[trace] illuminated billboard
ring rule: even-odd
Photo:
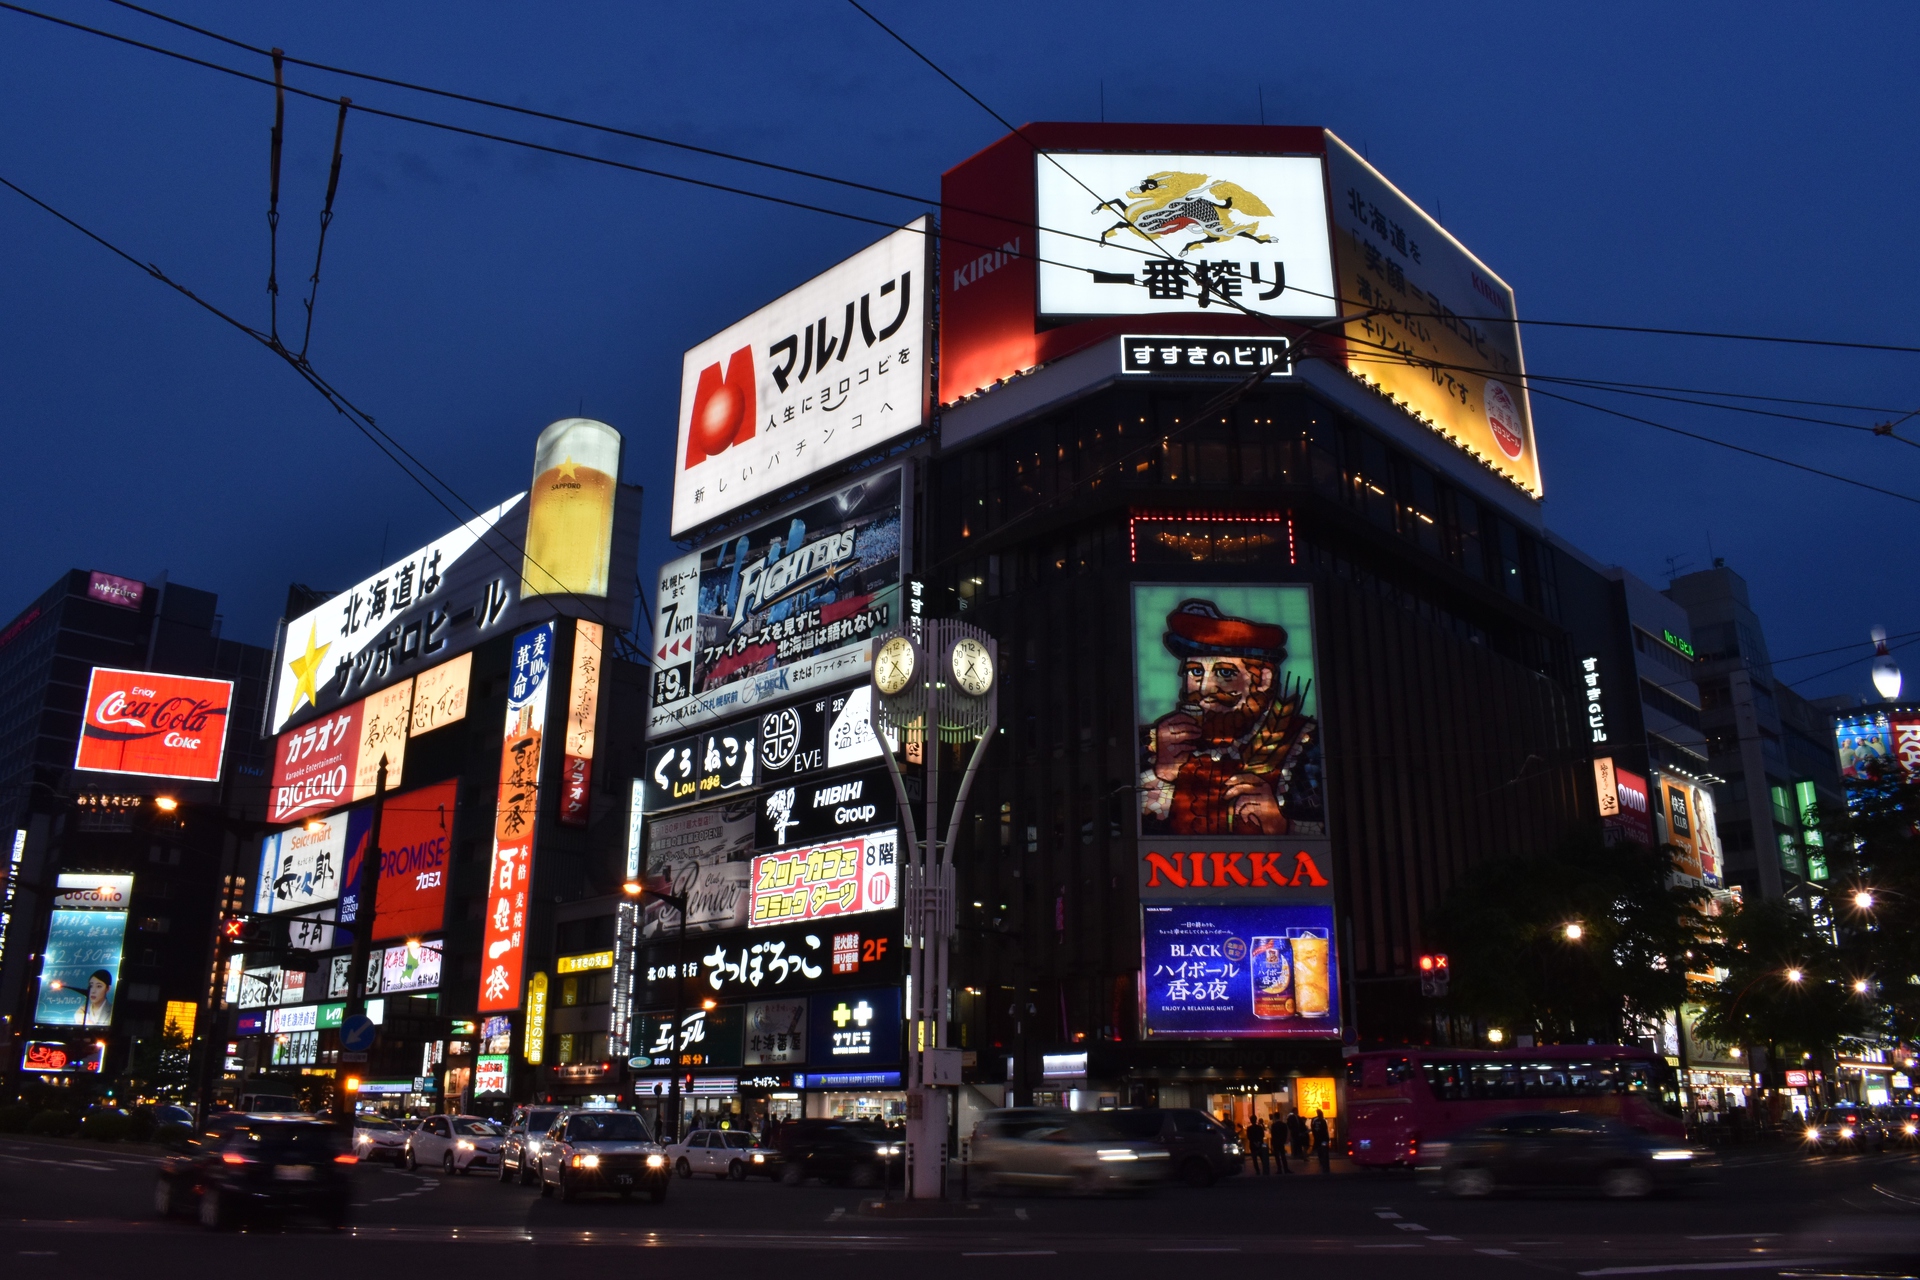
[[[385,949],[380,989],[383,994],[437,989],[441,985],[442,969],[442,944],[438,941],[413,941]]]
[[[529,888],[549,687],[551,683],[555,623],[548,622],[515,636],[504,727],[484,930],[478,1010],[487,1013],[519,1007]]]
[[[602,668],[603,627],[597,622],[577,620],[566,714],[559,820],[564,825],[585,827],[589,820],[591,775]]]
[[[219,781],[233,687],[228,681],[98,667],[91,671],[74,767],[81,770],[197,781]]]
[[[371,810],[364,809],[309,821],[269,836],[263,841],[256,884],[254,910],[260,913],[276,913],[304,909],[341,898],[349,853],[367,842],[371,825]]]
[[[873,639],[898,625],[907,528],[903,468],[891,468],[849,483],[662,566],[654,626],[655,676],[648,722],[648,737],[661,737],[710,721],[740,715],[861,677],[870,669]]]
[[[1326,134],[1327,181],[1332,194],[1332,229],[1339,295],[1350,318],[1345,325],[1348,369],[1450,441],[1537,498],[1543,494],[1512,289],[1339,138]]]
[[[465,718],[471,679],[472,653],[462,654],[424,672],[415,678],[409,737],[417,737]]]
[[[389,687],[278,737],[269,794],[269,822],[289,822],[374,796],[381,758],[387,762],[386,786],[390,790],[399,786],[403,780],[406,746],[411,736],[413,682],[409,680]]]
[[[1338,1038],[1341,1033],[1339,979],[1332,903],[1169,904],[1143,903],[1143,1035],[1161,1038]]]
[[[437,931],[445,924],[447,881],[450,865],[450,839],[455,814],[458,780],[454,779],[388,798],[383,805],[380,874],[373,939],[380,940]],[[367,842],[364,838],[352,841],[341,894],[340,921],[344,924],[356,921]]]
[[[112,1023],[121,967],[132,882],[132,876],[64,872],[56,878],[57,893],[42,962],[34,1019],[35,1025],[52,1026],[108,1027]]]
[[[1049,151],[1034,158],[1037,220],[1038,315],[1049,320],[1108,315],[1180,313],[1327,317],[1337,315],[1321,157],[1314,155],[1079,154]]]
[[[686,352],[683,363],[670,531],[675,537],[743,506],[779,494],[804,478],[921,427],[927,419],[930,220],[922,218],[868,247]]]
[[[1871,712],[1837,718],[1835,725],[1836,741],[1842,775],[1849,778],[1864,778],[1880,762],[1890,759],[1892,755],[1892,737],[1889,717],[1883,712]]]
[[[554,595],[607,596],[609,587],[613,532],[623,445],[619,432],[603,422],[581,418],[557,420],[542,431],[536,442],[534,476],[530,489],[521,583],[522,597]]]
[[[1144,838],[1212,837],[1324,839],[1327,832],[1310,586],[1302,585],[1134,584],[1133,610],[1140,836]]]
[[[898,830],[889,830],[755,856],[752,862],[751,926],[758,927],[831,918],[889,909],[899,904]]]
[[[717,804],[687,813],[652,819],[647,824],[647,878],[668,880],[673,896],[684,898],[688,905],[687,932],[697,934],[745,927],[749,921],[751,870],[755,825],[754,803],[749,800]],[[651,895],[642,904],[640,938],[669,937],[679,926],[679,910]]]

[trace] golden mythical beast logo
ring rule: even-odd
[[[1122,219],[1102,233],[1102,242],[1125,229],[1150,242],[1178,235],[1197,236],[1181,246],[1182,256],[1194,248],[1242,236],[1259,243],[1271,243],[1275,237],[1258,234],[1261,218],[1274,216],[1271,209],[1253,193],[1225,179],[1214,180],[1207,175],[1169,171],[1153,174],[1125,193],[1125,197],[1104,201],[1092,211],[1112,210]],[[1249,220],[1240,221],[1240,214],[1251,215]]]

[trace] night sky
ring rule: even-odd
[[[876,11],[1009,119],[1108,120],[1257,123],[1310,124],[1332,127],[1513,284],[1523,316],[1916,345],[1915,150],[1917,10],[1910,6],[1656,5],[906,4],[877,0]],[[649,485],[643,577],[665,556],[668,470],[681,351],[881,234],[874,226],[354,114],[310,351],[316,367],[478,507],[525,487],[538,429],[576,412],[610,421],[628,437],[626,479]],[[0,188],[0,405],[10,464],[0,527],[0,617],[12,615],[69,566],[177,580],[219,592],[228,636],[269,644],[289,580],[342,588],[456,522],[273,356],[15,195]],[[318,92],[904,223],[931,205],[941,172],[1005,131],[845,3],[279,6],[171,0],[172,15],[303,57],[577,116],[924,195],[916,205],[295,68],[289,82]],[[1781,665],[1807,694],[1867,693],[1868,626],[1918,632],[1916,505],[1539,396],[1533,400],[1551,525],[1585,550],[1655,583],[1721,556],[1748,579],[1776,658],[1858,642],[1858,649]],[[266,325],[269,89],[0,11],[0,173],[254,326]],[[1535,328],[1525,333],[1529,369],[1544,374],[1834,402],[1866,410],[1747,404],[1862,426],[1920,408],[1920,356]],[[1920,497],[1920,450],[1867,432],[1562,386],[1566,394]],[[298,329],[335,121],[330,105],[290,99],[281,201],[281,329]],[[43,0],[48,12],[261,74],[269,62],[98,0]]]

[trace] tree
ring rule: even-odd
[[[1869,1005],[1853,991],[1849,967],[1825,926],[1797,901],[1785,898],[1746,903],[1717,918],[1715,934],[1704,950],[1708,961],[1727,976],[1695,992],[1703,1011],[1693,1025],[1698,1036],[1726,1045],[1763,1045],[1825,1055],[1842,1041],[1865,1036],[1874,1024]]]
[[[1544,1041],[1617,1041],[1669,1015],[1687,996],[1686,972],[1709,927],[1702,912],[1705,891],[1671,885],[1672,850],[1629,843],[1605,845],[1597,833],[1581,832],[1552,853],[1483,863],[1457,882],[1431,920],[1426,933],[1450,955],[1452,1010],[1511,1029],[1530,1028]]]
[[[1848,805],[1843,809],[1827,809],[1809,816],[1818,827],[1807,843],[1826,863],[1825,892],[1816,906],[1832,925],[1849,985],[1867,982],[1866,1001],[1872,1006],[1881,1032],[1900,1041],[1920,1038],[1920,779],[1893,761],[1882,761],[1847,779]]]

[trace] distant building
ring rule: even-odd
[[[1713,772],[1725,780],[1714,788],[1730,883],[1760,897],[1805,896],[1809,879],[1824,876],[1824,863],[1809,864],[1809,854],[1818,859],[1818,833],[1808,824],[1809,811],[1844,801],[1827,715],[1775,678],[1760,620],[1752,608],[1745,579],[1718,562],[1713,569],[1674,578],[1665,595],[1685,609],[1690,620],[1697,662],[1695,676]]]
[[[0,905],[0,1068],[12,1078],[36,1043],[35,1066],[52,1067],[66,1059],[115,1076],[126,1068],[139,1043],[155,1041],[166,1022],[184,1032],[207,997],[215,918],[243,898],[248,864],[232,822],[259,816],[265,797],[267,749],[259,739],[271,654],[265,649],[221,638],[216,594],[171,582],[151,584],[88,570],[71,570],[0,630],[0,813],[6,838]],[[212,779],[199,780],[80,770],[75,767],[95,667],[233,682],[232,695],[202,709],[225,736],[217,743],[201,729]],[[61,977],[40,978],[49,942],[50,899],[63,888],[84,898],[93,877],[117,885],[131,876],[130,892],[116,889],[110,906],[125,916],[71,917],[96,931],[80,981],[105,970],[112,980],[85,1009]],[[153,801],[164,796],[176,807],[164,812]]]

